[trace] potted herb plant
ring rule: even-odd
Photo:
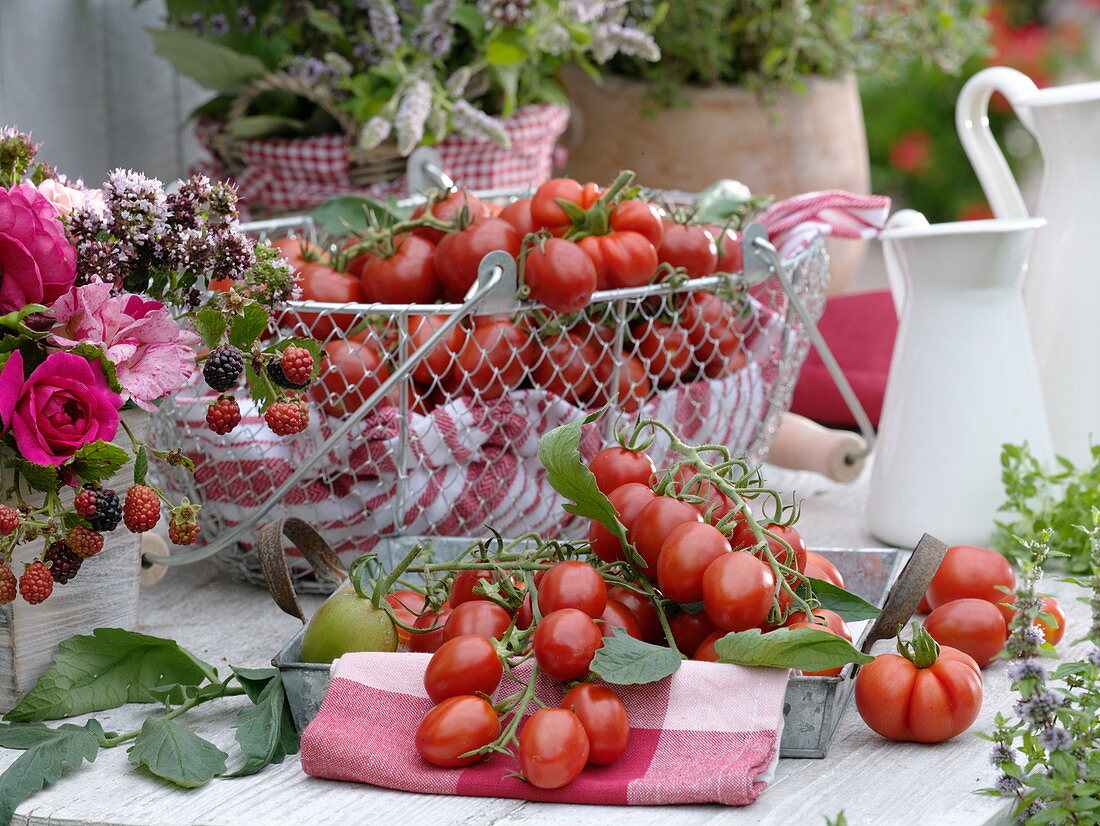
[[[952,71],[984,44],[983,3],[976,0],[891,0],[877,3],[842,0],[778,2],[774,0],[681,0],[659,6],[649,0],[630,0],[628,15],[657,23],[654,32],[662,58],[653,64],[625,56],[615,58],[600,83],[576,71],[564,75],[574,119],[568,141],[570,173],[583,180],[600,180],[625,165],[653,186],[696,190],[719,178],[738,178],[754,191],[772,193],[781,198],[810,191],[836,188],[866,193],[870,184],[867,145],[856,75],[892,73],[903,56],[918,54]],[[853,265],[834,259],[834,288],[850,274]],[[854,255],[850,250],[830,249],[832,254]]]
[[[404,159],[420,144],[436,145],[451,176],[469,188],[533,186],[550,176],[554,146],[569,120],[565,97],[555,77],[562,67],[575,64],[590,72],[620,54],[655,61],[658,48],[643,26],[627,25],[620,3],[591,3],[578,0],[335,0],[326,4],[285,0],[236,4],[217,0],[167,0],[167,29],[152,32],[157,51],[183,73],[217,94],[197,112],[203,137],[218,159],[219,170],[234,173],[245,202],[277,212],[311,207],[340,194],[386,195],[403,190]]]

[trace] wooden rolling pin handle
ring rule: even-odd
[[[852,432],[828,429],[797,414],[785,413],[766,460],[778,466],[792,469],[813,471],[837,482],[846,483],[857,479],[865,464],[866,443],[862,437]]]
[[[169,554],[169,549],[166,540],[160,535],[153,532],[145,532],[141,536],[142,569],[140,575],[140,587],[147,587],[157,584],[163,579],[167,572],[167,566],[159,564],[150,564],[145,562],[144,554],[149,553],[163,556]]]

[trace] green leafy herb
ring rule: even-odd
[[[805,577],[812,589],[814,596],[818,598],[822,608],[829,609],[841,615],[844,619],[852,622],[876,618],[882,611],[854,594],[829,582],[810,577]]]
[[[227,755],[211,743],[177,724],[163,718],[152,717],[146,719],[129,752],[129,762],[146,767],[151,773],[185,788],[194,788],[202,785],[225,771]]]
[[[46,786],[56,782],[66,770],[79,767],[84,761],[93,762],[98,754],[103,729],[96,720],[91,720],[83,727],[66,725],[50,731],[49,736],[23,748],[27,749],[0,776],[0,824],[8,824],[14,815],[16,807],[23,801]]]
[[[236,93],[245,84],[265,74],[267,69],[263,62],[255,57],[209,41],[196,34],[182,30],[150,31],[157,54],[169,61],[178,72],[206,87],[222,93]]]
[[[61,643],[53,663],[19,705],[5,716],[8,721],[28,721],[54,719],[113,708],[128,702],[153,702],[159,700],[153,689],[168,684],[197,685],[206,680],[216,680],[217,674],[213,667],[186,651],[173,641],[112,628],[99,628],[89,636],[75,636]]]
[[[592,661],[591,670],[606,682],[618,685],[629,685],[655,682],[671,675],[679,668],[681,658],[669,648],[653,645],[631,637],[622,628],[614,628],[614,636],[606,638],[602,647],[598,649]]]
[[[800,669],[806,671],[819,671],[838,667],[850,663],[869,663],[875,658],[863,654],[844,638],[826,631],[805,627],[796,629],[782,628],[763,634],[757,629],[730,633],[715,642],[715,647],[721,661],[749,665]]]

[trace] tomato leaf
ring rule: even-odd
[[[74,636],[62,642],[52,664],[18,706],[7,714],[5,720],[21,722],[60,718],[118,707],[129,702],[155,702],[161,698],[156,692],[170,684],[195,685],[218,678],[216,670],[181,647],[174,641],[114,628],[98,628],[90,635]]]
[[[614,636],[605,638],[603,645],[596,653],[591,664],[591,670],[606,682],[618,685],[629,685],[655,682],[671,675],[678,669],[681,661],[680,657],[669,648],[653,645],[631,637],[621,628],[613,628]]]
[[[829,582],[811,577],[807,577],[813,592],[820,602],[822,608],[832,610],[841,615],[844,619],[852,622],[876,618],[880,614],[881,610],[854,594]]]
[[[595,422],[603,414],[602,410],[553,429],[541,438],[538,450],[539,459],[547,471],[547,479],[555,490],[572,503],[563,506],[566,511],[572,514],[599,521],[625,545],[627,541],[625,529],[619,521],[614,507],[597,485],[595,477],[582,460],[579,448],[583,426]]]
[[[245,760],[241,767],[228,776],[236,777],[254,774],[270,763],[281,763],[287,755],[296,753],[300,745],[282,680],[277,671],[264,678],[256,679],[258,672],[244,672],[234,669],[235,675],[255,704],[238,711],[236,737],[245,756]],[[261,682],[265,683],[259,693],[252,695]]]
[[[151,717],[146,719],[134,744],[128,751],[130,762],[148,769],[151,773],[184,788],[197,788],[225,771],[227,755],[210,742],[177,724],[163,718]]]
[[[15,810],[22,801],[59,779],[66,769],[75,769],[85,761],[91,762],[95,760],[100,748],[99,738],[104,732],[97,720],[90,720],[85,726],[63,725],[56,729],[44,729],[48,735],[27,735],[36,737],[37,741],[31,744],[12,747],[26,749],[0,776],[0,823],[7,824],[12,820]]]
[[[868,663],[873,661],[873,657],[863,654],[844,638],[826,631],[812,628],[780,628],[764,635],[758,628],[740,632],[732,632],[716,641],[715,646],[720,661],[745,665],[800,669],[806,671],[820,671],[852,663]]]

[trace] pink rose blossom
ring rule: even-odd
[[[70,353],[52,352],[29,376],[25,377],[22,353],[16,349],[9,357],[0,375],[0,432],[10,431],[21,457],[32,463],[59,466],[70,458],[85,444],[98,440],[111,441],[119,428],[122,398],[111,390],[100,364]]]
[[[105,204],[100,190],[84,190],[67,186],[54,179],[46,179],[39,184],[37,189],[54,207],[59,217],[63,218],[87,204],[98,213],[102,213],[105,209]]]
[[[54,304],[52,311],[57,323],[50,337],[52,343],[63,348],[89,343],[104,350],[108,359],[116,366],[117,377],[126,397],[148,411],[154,409],[150,402],[178,390],[196,370],[196,348],[200,342],[199,336],[182,329],[162,303],[130,294],[113,296],[111,284],[96,282],[72,289]]]
[[[76,252],[66,237],[64,227],[58,219],[55,207],[32,184],[26,183],[7,190],[0,188],[0,314],[16,311],[31,303],[50,305],[74,284]]]

